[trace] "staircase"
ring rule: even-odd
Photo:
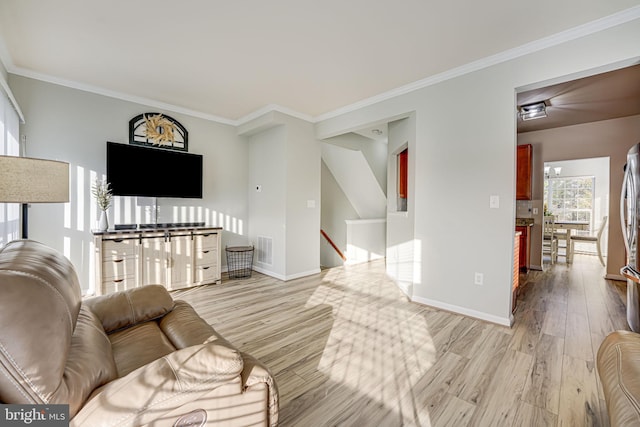
[[[386,197],[362,152],[327,143],[322,143],[322,158],[331,173],[361,219],[377,219],[386,217]]]

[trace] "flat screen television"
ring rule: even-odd
[[[119,143],[107,142],[106,153],[106,175],[114,195],[127,196],[161,197],[178,198],[202,198],[203,156],[189,153]]]

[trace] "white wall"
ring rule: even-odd
[[[361,151],[383,192],[386,194],[387,180],[387,160],[388,146],[386,142],[370,139],[354,133],[348,133],[343,135],[339,135],[332,138],[325,139],[323,142],[355,150]]]
[[[18,76],[10,75],[9,83],[26,118],[26,122],[21,128],[21,134],[27,137],[27,156],[62,160],[70,163],[70,203],[31,205],[29,217],[29,237],[42,242],[64,253],[70,258],[78,272],[83,289],[89,289],[93,281],[92,229],[99,215],[90,192],[92,176],[105,174],[106,141],[128,142],[128,123],[131,118],[143,112],[158,111],[154,108]],[[170,112],[159,111],[171,116],[183,124],[189,132],[189,152],[204,155],[203,199],[158,199],[161,213],[159,220],[182,221],[201,220],[212,226],[224,226],[223,244],[247,243],[247,203],[248,153],[245,139],[238,136],[234,127]],[[109,212],[111,223],[138,220],[135,216],[135,202],[122,200],[124,206],[116,217],[114,210],[116,202]],[[140,177],[144,179],[165,179],[167,175],[178,171],[158,171],[157,176]],[[180,207],[174,216],[174,206]],[[227,264],[223,253],[222,262]]]
[[[411,114],[409,117],[388,123],[387,188],[386,264],[386,273],[393,278],[404,293],[411,297],[414,291],[413,286],[419,279],[420,274],[419,253],[421,244],[415,238],[415,194],[416,158],[415,117]],[[398,212],[397,199],[398,180],[397,155],[405,149],[408,149],[408,196],[406,212]]]
[[[255,242],[258,236],[273,237],[274,264],[270,265],[255,264],[258,270],[283,280],[287,280],[319,272],[320,262],[320,185],[321,175],[320,144],[316,139],[311,124],[280,113],[270,113],[240,127],[240,133],[249,137],[249,164],[251,188],[249,192],[250,222],[250,237]],[[254,190],[257,185],[262,185],[262,191],[258,193]]]
[[[504,324],[511,324],[510,306],[515,208],[515,164],[516,126],[515,89],[562,76],[571,76],[624,60],[628,64],[640,58],[640,20],[636,20],[586,36],[513,59],[365,107],[324,120],[316,125],[317,136],[326,138],[415,110],[415,241],[419,251],[415,256],[421,272],[413,285],[413,300]],[[484,286],[474,285],[474,272],[484,273]],[[489,197],[499,196],[499,209],[489,209]]]
[[[347,250],[345,254],[347,258],[346,264],[354,264],[367,262],[379,259],[385,258],[386,254],[386,218],[380,219],[368,219],[346,220],[347,228]]]
[[[285,235],[286,189],[283,185],[286,175],[286,160],[284,156],[286,128],[280,125],[249,137],[249,220],[250,226],[249,233],[250,239],[255,246],[259,236],[273,239],[273,264],[260,264],[254,256],[254,264],[259,268],[274,275],[281,276],[286,275],[285,244],[286,240]],[[260,191],[255,190],[258,186],[262,187]]]
[[[358,219],[359,217],[357,213],[329,170],[323,162],[321,172],[321,227],[344,254],[347,247],[347,229],[345,220]],[[321,238],[320,261],[321,266],[326,267],[332,267],[342,265],[343,261],[326,240]]]
[[[287,279],[305,276],[320,271],[320,256],[321,168],[320,142],[315,138],[313,125],[305,121],[287,116],[283,118],[287,127],[286,164],[286,225],[287,229],[286,258],[287,262],[286,275]]]
[[[347,252],[347,227],[345,221],[354,220],[360,218],[352,203],[346,195],[325,163],[323,157],[322,176],[322,201],[321,224],[323,229],[346,256]],[[386,194],[387,182],[387,142],[378,141],[353,133],[347,133],[322,141],[326,143],[361,152],[366,162],[382,192]],[[320,253],[320,264],[327,267],[342,266],[343,262],[336,252],[325,240],[321,238]],[[356,169],[350,169],[346,172],[354,173]],[[370,246],[364,247],[372,250]]]

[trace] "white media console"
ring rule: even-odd
[[[221,227],[171,227],[155,226],[151,228],[121,230],[94,231],[95,257],[95,279],[97,295],[106,294],[116,291],[152,284],[160,284],[171,290],[206,284],[221,283]]]

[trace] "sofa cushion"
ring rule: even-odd
[[[141,287],[87,299],[85,303],[101,319],[104,329],[108,333],[161,317],[173,309],[173,300],[166,288],[160,285],[149,285]]]
[[[201,317],[196,312],[193,307],[184,301],[179,300],[175,302],[174,308],[171,312],[164,316],[160,322],[160,327],[176,348],[184,348],[193,345],[197,345],[214,341],[232,348],[231,344],[229,343],[220,335]]]
[[[115,332],[109,335],[112,346],[114,359],[116,364],[119,377],[125,376],[136,369],[168,354],[176,350],[176,349],[161,330],[156,321],[150,321],[119,331]]]
[[[173,425],[175,418],[168,418],[166,414],[204,396],[204,401],[200,403],[205,408],[214,407],[220,399],[234,407],[238,405],[242,391],[239,375],[243,366],[242,358],[237,350],[214,344],[206,344],[178,350],[144,366],[106,385],[88,401],[76,418],[72,420],[71,426],[90,426],[101,425],[108,426]],[[210,419],[207,425],[239,425],[232,419]]]

